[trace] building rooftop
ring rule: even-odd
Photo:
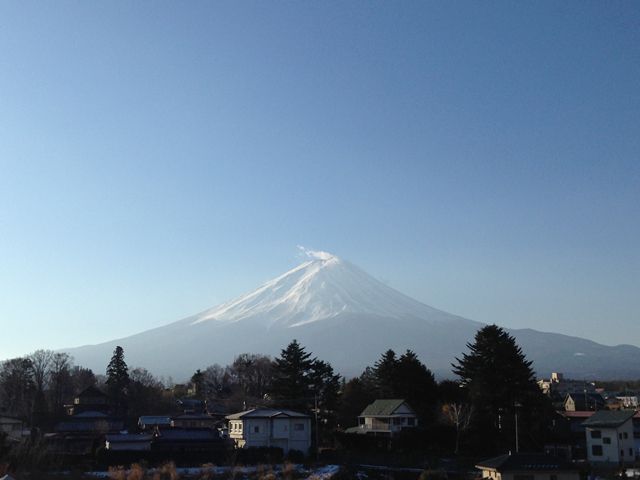
[[[306,414],[285,409],[256,408],[226,416],[226,420],[236,420],[246,418],[271,418],[281,416],[295,418],[311,418]]]
[[[361,416],[389,416],[393,414],[401,405],[405,403],[405,399],[378,399],[373,402],[366,407],[360,415]]]
[[[601,410],[596,412],[589,418],[582,423],[583,426],[590,428],[617,428],[626,422],[634,416],[636,412],[632,410]]]
[[[577,470],[574,466],[568,462],[560,458],[540,453],[517,453],[515,454],[505,454],[482,461],[477,464],[475,468],[482,469],[489,469],[502,472],[515,471],[546,471]]]

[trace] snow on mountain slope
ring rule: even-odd
[[[191,324],[213,321],[223,323],[236,322],[251,318],[260,318],[270,327],[295,327],[345,314],[376,315],[398,320],[413,318],[419,318],[432,322],[448,321],[453,316],[421,303],[385,285],[352,264],[326,252],[305,251],[310,260],[266,283],[250,293],[208,310],[191,318]]]

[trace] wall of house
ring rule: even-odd
[[[390,430],[389,422],[389,418],[371,417],[365,417],[364,420],[365,428],[375,430],[382,430],[386,431]]]
[[[151,441],[143,442],[110,442],[106,441],[106,449],[113,451],[151,451]]]
[[[507,472],[503,474],[501,480],[573,480],[580,480],[579,472],[555,472],[551,471],[537,472],[525,471],[523,472]]]
[[[632,420],[629,420],[617,429],[611,428],[600,428],[602,429],[590,428],[586,428],[587,450],[587,458],[589,462],[616,463],[629,463],[635,461],[636,451],[634,440]],[[602,455],[594,455],[594,446],[602,448]],[[594,437],[593,432],[600,432],[600,438]]]
[[[262,418],[247,418],[242,420],[230,420],[229,425],[229,438],[233,439],[239,448],[252,447],[278,447],[283,449],[285,453],[292,449],[303,451],[306,455],[311,445],[311,420],[307,418],[278,418],[274,419]],[[242,431],[237,428],[239,423],[242,423]]]
[[[289,449],[298,450],[307,454],[311,446],[311,419],[292,418],[290,421],[290,432]]]
[[[270,439],[271,435],[270,428],[270,421],[266,418],[248,418],[244,420],[244,438],[246,442],[246,447],[253,447],[270,446]]]

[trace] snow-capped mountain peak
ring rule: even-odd
[[[304,250],[303,251],[308,260],[276,278],[267,282],[252,292],[201,313],[191,318],[191,324],[214,321],[224,323],[236,322],[250,319],[266,324],[270,327],[295,327],[344,314],[386,316],[397,319],[408,318],[423,318],[426,312],[431,317],[436,313],[448,315],[414,300],[380,282],[353,265],[328,252]]]
[[[373,365],[380,354],[390,348],[399,353],[411,348],[436,374],[451,376],[451,362],[464,351],[483,324],[438,310],[410,298],[368,275],[357,267],[329,253],[302,249],[304,262],[245,295],[196,315],[128,337],[116,339],[97,345],[68,349],[79,364],[99,371],[109,359],[116,344],[126,350],[129,364],[152,368],[155,374],[189,378],[195,370],[215,363],[228,364],[239,354],[246,352],[275,355],[294,338],[320,358],[331,363],[336,370],[346,375],[359,375],[365,367]],[[511,331],[540,374],[560,369],[568,376],[580,378],[636,378],[640,349],[632,346],[607,347],[584,339],[525,329]]]

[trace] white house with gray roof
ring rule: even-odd
[[[284,409],[257,408],[226,416],[228,423],[228,436],[234,441],[237,448],[262,447],[281,447],[285,454],[292,450],[298,450],[307,454],[311,446],[311,417],[305,414]]]
[[[602,410],[595,413],[581,425],[585,427],[587,446],[587,458],[589,462],[597,463],[624,464],[634,463],[636,456],[634,441],[633,418],[636,411],[630,410],[608,411]]]
[[[417,415],[404,399],[378,399],[366,407],[359,416],[359,426],[346,429],[346,433],[392,435],[397,433],[404,429],[416,427],[418,423]]]

